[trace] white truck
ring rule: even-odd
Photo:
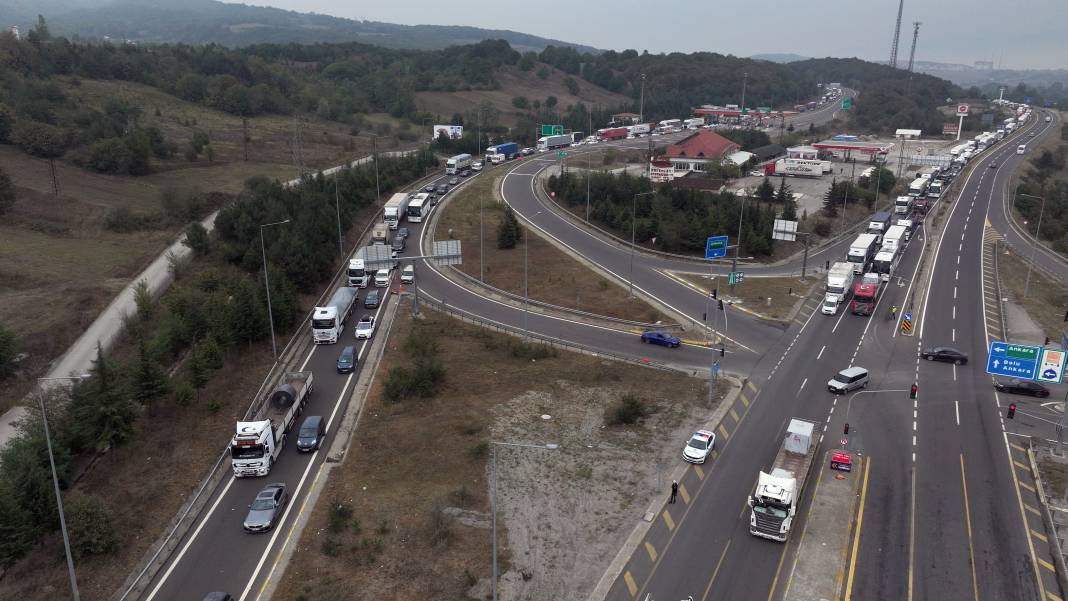
[[[636,124],[628,127],[628,131],[629,135],[636,137],[643,135],[648,135],[650,132],[650,124],[646,123]]]
[[[473,162],[473,157],[469,154],[460,154],[449,158],[446,163],[446,174],[451,175],[455,175],[467,169],[469,169]]]
[[[689,118],[684,121],[684,125],[685,129],[698,129],[702,127],[705,123],[704,118],[697,117],[699,118]]]
[[[364,288],[369,284],[370,275],[366,268],[366,252],[362,246],[349,261],[349,265],[347,273],[348,283],[349,287]]]
[[[908,189],[908,196],[915,197],[920,197],[925,195],[928,186],[930,182],[929,178],[920,177],[911,182]]]
[[[860,235],[851,243],[847,258],[848,262],[852,265],[854,274],[861,274],[865,272],[867,268],[878,248],[877,244],[878,238],[878,234],[866,233]]]
[[[845,262],[835,262],[827,273],[826,292],[821,312],[826,315],[835,315],[841,304],[847,300],[852,288],[854,273],[852,264]]]
[[[895,225],[902,226],[904,229],[904,235],[903,240],[906,242],[909,242],[914,225],[911,219],[898,219]]]
[[[889,281],[890,276],[896,267],[899,254],[884,247],[875,255],[872,267],[874,274],[865,274],[865,276],[877,274],[883,283]]]
[[[928,198],[936,199],[940,197],[944,189],[945,185],[943,181],[939,180],[931,181],[926,194]]]
[[[914,197],[910,196],[897,196],[895,200],[894,213],[898,215],[907,215],[912,212]]]
[[[538,138],[536,145],[538,151],[542,152],[559,148],[568,147],[573,143],[573,138],[571,134],[562,134],[560,135],[547,136]]]
[[[750,533],[756,536],[782,542],[787,540],[794,519],[798,512],[800,499],[817,450],[815,435],[817,423],[794,417],[788,425],[787,432],[773,462],[770,474],[761,470],[753,494],[749,497],[748,504],[751,509],[750,520]]]
[[[384,206],[384,220],[390,230],[397,230],[401,220],[405,217],[410,198],[408,193],[394,193]]]
[[[882,250],[896,253],[900,253],[904,246],[906,229],[903,225],[892,225],[883,236]]]
[[[236,429],[230,447],[232,467],[235,477],[264,476],[268,474],[285,444],[287,432],[292,428],[313,390],[313,373],[309,371],[285,373],[280,382],[267,397],[252,421],[236,423]]]
[[[336,344],[340,338],[344,328],[345,321],[350,314],[357,300],[357,289],[344,286],[337,289],[328,304],[321,307],[315,307],[311,320],[311,327],[314,344]]]

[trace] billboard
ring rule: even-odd
[[[455,125],[434,125],[432,135],[434,140],[437,140],[443,132],[450,140],[458,140],[462,138],[463,134],[463,126]]]
[[[943,135],[956,135],[958,132],[958,124],[954,123],[943,123]]]

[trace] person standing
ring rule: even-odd
[[[669,503],[672,504],[676,503],[677,496],[678,492],[678,484],[677,480],[673,480],[671,487],[671,491]]]

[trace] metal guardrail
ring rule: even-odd
[[[147,551],[141,563],[142,569],[134,576],[128,577],[119,591],[112,595],[113,601],[125,601],[130,598],[138,598],[155,577],[161,567],[160,561],[165,552],[173,552],[178,543],[192,525],[189,520],[190,515],[202,509],[204,493],[214,489],[222,479],[228,448],[222,451],[213,466],[201,480],[192,498],[184,504],[177,519],[173,521],[170,530]],[[265,390],[278,381],[282,375],[291,368],[294,362],[312,343],[306,331],[298,325],[279,354],[279,360],[273,363],[250,402],[242,420],[248,420],[258,412],[266,401]],[[357,237],[354,244],[342,258],[340,267],[334,272],[326,289],[315,302],[316,307],[324,302],[341,281],[347,272],[348,259],[359,247],[382,213],[382,207],[378,207],[367,224]],[[436,173],[418,178],[408,187],[419,187],[440,175]],[[314,308],[296,323],[303,324],[310,321]],[[334,169],[331,175],[341,170]]]

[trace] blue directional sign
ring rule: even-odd
[[[1017,378],[1028,380],[1034,380],[1036,376],[1042,347],[1016,344],[994,341],[990,345],[986,370],[987,374]]]
[[[708,259],[721,258],[726,256],[728,245],[728,236],[712,236],[707,238],[706,245],[705,258]]]
[[[910,323],[913,319],[912,314],[911,312],[904,312],[903,317],[904,321],[910,321]]]

